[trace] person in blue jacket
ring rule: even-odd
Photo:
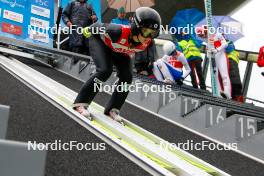
[[[126,13],[124,7],[120,7],[117,12],[117,18],[112,19],[111,23],[117,24],[128,25],[130,24],[128,23],[130,23],[128,19],[126,19]]]

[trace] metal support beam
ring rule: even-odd
[[[247,95],[250,82],[250,80],[252,72],[253,64],[252,62],[248,62],[247,65],[244,78],[243,83],[243,87],[242,92],[244,97],[248,96]],[[247,59],[248,57],[248,53],[246,57]]]
[[[203,71],[202,69],[203,72],[202,73],[205,81],[206,83],[207,76],[209,65],[209,61],[207,57],[208,56],[205,56],[203,64]]]

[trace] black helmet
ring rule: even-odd
[[[161,23],[161,18],[158,12],[155,10],[151,8],[147,7],[139,7],[141,8],[137,8],[134,15],[132,24],[131,25],[133,34],[137,34],[141,33],[143,37],[149,37],[154,38],[158,36],[159,34],[160,27]],[[150,29],[151,32],[147,32],[147,34],[144,34],[143,28],[148,29]]]

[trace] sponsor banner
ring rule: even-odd
[[[16,8],[21,8],[25,9],[26,1],[27,0],[0,0],[0,3],[4,3],[2,4],[9,6],[7,7]]]
[[[49,34],[44,32],[41,32],[30,29],[28,32],[29,32],[29,38],[35,41],[37,41],[45,43],[47,43],[48,45],[49,41]]]
[[[39,45],[53,47],[53,32],[50,31],[54,25],[54,0],[0,0],[0,36],[2,36],[19,40]],[[36,32],[31,31],[29,34],[29,28]]]
[[[31,5],[31,13],[37,15],[48,18],[50,18],[50,10],[45,8],[34,5]]]
[[[38,18],[32,17],[30,19],[30,25],[36,27],[43,28],[44,29],[48,29],[49,27],[49,21],[43,20]]]
[[[16,35],[22,35],[23,29],[22,31],[22,26],[19,26],[3,22],[2,25],[2,31],[8,33]]]
[[[50,5],[48,0],[35,0],[35,2],[34,3],[39,6],[47,8],[49,8],[49,4]]]
[[[12,11],[6,10],[4,10],[3,14],[3,18],[17,22],[22,23],[23,23],[23,15]]]

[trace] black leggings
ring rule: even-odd
[[[229,67],[230,79],[232,87],[232,98],[235,98],[237,96],[241,96],[242,94],[242,84],[240,76],[239,68],[238,63],[236,63],[233,59],[229,58]]]
[[[117,75],[119,79],[117,85],[124,84],[131,84],[132,80],[132,68],[131,59],[126,55],[119,53],[114,52],[103,43],[99,36],[92,36],[89,41],[90,45],[89,44],[90,53],[96,66],[96,73],[92,75],[88,81],[83,85],[74,103],[75,104],[82,104],[84,103],[88,105],[91,103],[95,96],[98,92],[98,89],[94,89],[95,86],[100,84],[100,82],[104,82],[111,76],[113,69],[113,65],[115,65],[117,70]],[[120,110],[125,101],[127,96],[129,92],[127,91],[123,91],[119,92],[115,90],[112,96],[105,109],[104,113],[108,115],[110,110],[114,108]]]
[[[200,59],[196,59],[198,60],[189,61],[189,64],[191,69],[191,73],[190,73],[192,84],[194,88],[198,88],[198,83],[195,72],[196,72],[199,80],[200,85],[200,89],[202,89],[206,90],[206,86],[204,78],[202,72],[202,60]]]

